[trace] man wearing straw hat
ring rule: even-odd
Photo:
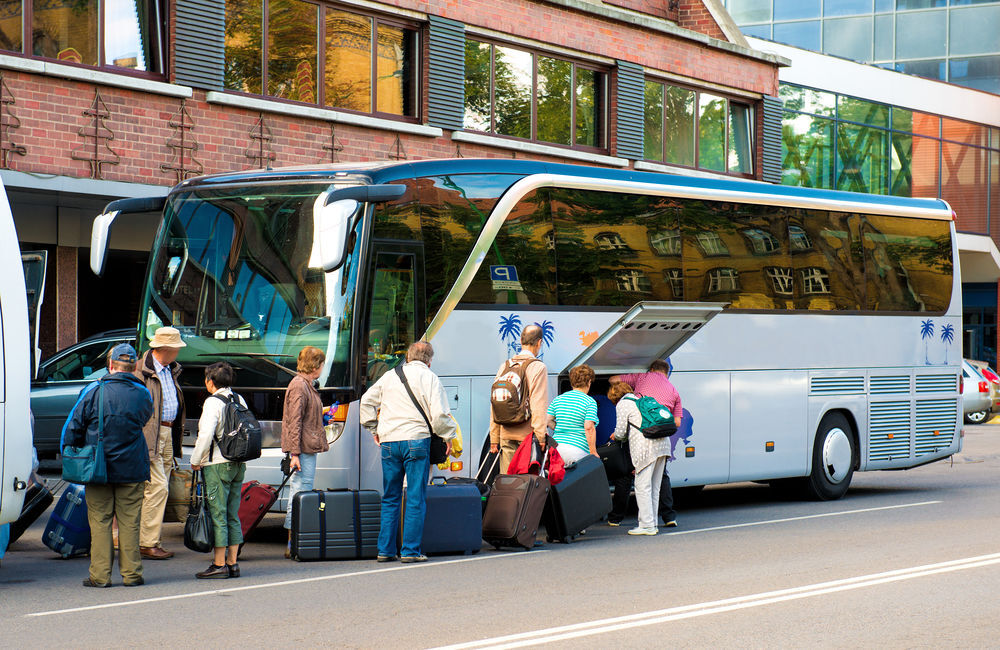
[[[182,368],[176,361],[180,349],[186,345],[175,327],[161,327],[155,333],[149,344],[150,350],[145,353],[137,368],[137,375],[149,390],[153,400],[153,413],[143,430],[150,456],[150,478],[145,487],[140,530],[140,553],[143,558],[157,560],[169,559],[175,554],[163,548],[161,544],[162,525],[168,494],[168,481],[174,458],[180,457],[184,422],[184,399],[177,380]]]

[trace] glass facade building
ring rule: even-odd
[[[962,86],[1000,94],[1000,1],[964,0],[724,0],[729,12],[745,34],[923,77],[946,81]]]

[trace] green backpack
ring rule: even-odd
[[[625,398],[636,403],[642,418],[641,424],[639,428],[643,436],[648,439],[661,439],[671,435],[677,431],[677,424],[671,412],[652,397],[647,396],[639,398]]]

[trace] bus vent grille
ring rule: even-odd
[[[908,375],[900,375],[898,376],[883,376],[870,378],[870,394],[880,394],[910,393],[910,379]]]
[[[941,449],[949,447],[953,442],[957,424],[958,412],[958,401],[954,399],[944,400],[917,400],[916,405],[916,456],[936,452]]]
[[[916,378],[916,393],[957,392],[958,388],[958,382],[957,375],[953,374],[942,374],[938,375],[918,375]]]
[[[869,461],[884,461],[904,459],[909,456],[911,429],[911,406],[909,401],[871,403],[869,415]]]
[[[812,377],[810,387],[810,395],[847,394],[864,394],[865,388],[865,377]]]

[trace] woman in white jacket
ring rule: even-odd
[[[624,383],[614,383],[608,393],[609,400],[616,405],[616,426],[613,435],[616,440],[628,440],[631,457],[635,470],[635,494],[639,512],[638,526],[628,531],[629,535],[656,535],[658,531],[656,521],[659,503],[660,484],[670,450],[670,437],[655,439],[644,438],[640,428],[642,419],[632,387]]]
[[[234,394],[230,387],[234,380],[234,369],[226,362],[216,362],[205,368],[205,386],[211,396],[204,403],[195,447],[191,455],[192,469],[203,471],[215,538],[214,561],[206,570],[196,574],[196,578],[236,578],[240,576],[240,570],[237,560],[239,545],[243,543],[242,529],[238,514],[243,480],[246,467],[245,463],[229,461],[221,453],[214,441],[224,433],[226,403]],[[246,407],[244,399],[236,394],[237,399]]]

